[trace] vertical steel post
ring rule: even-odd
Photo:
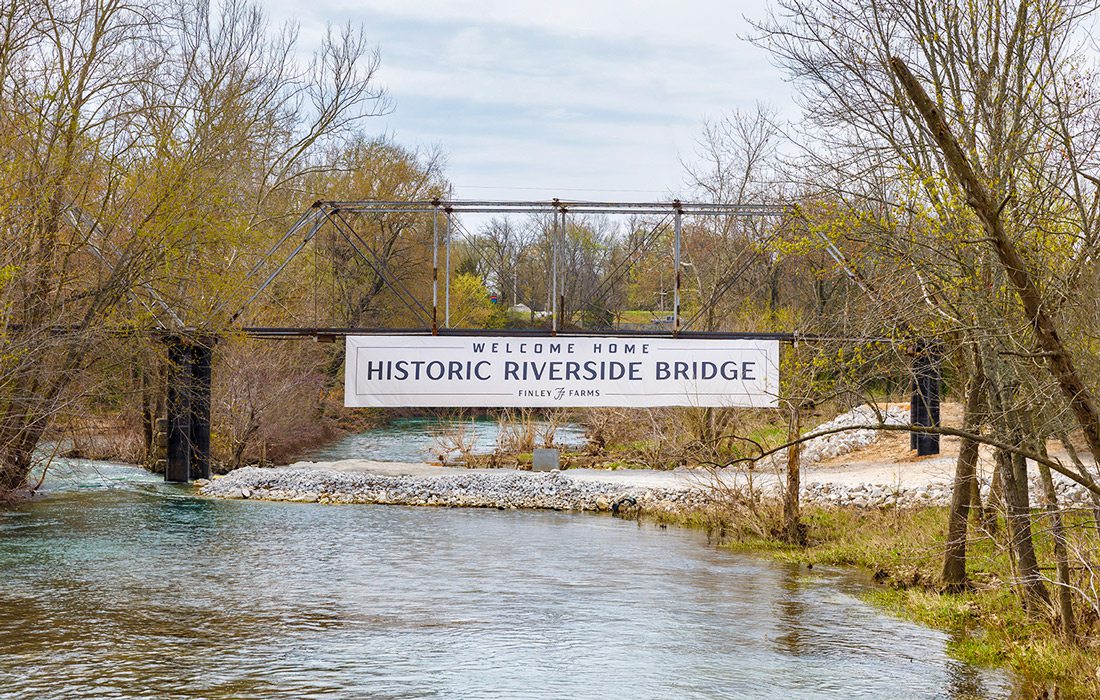
[[[433,200],[434,211],[433,212],[433,250],[432,263],[433,267],[432,284],[432,331],[435,336],[438,332],[438,205],[438,200]]]
[[[553,214],[553,224],[551,246],[551,275],[552,279],[551,294],[551,309],[552,333],[556,335],[558,328],[558,249],[560,232],[559,225],[559,209],[556,207]],[[554,199],[555,205],[557,205],[557,199]]]
[[[167,414],[167,448],[165,474],[165,482],[185,483],[190,479],[191,436],[191,386],[192,382],[191,349],[186,339],[176,336],[168,338]]]
[[[550,245],[550,258],[547,270],[548,274],[551,279],[547,281],[545,311],[551,311],[553,307],[553,291],[552,287],[553,275],[553,236]],[[557,214],[555,210],[553,217],[553,226],[556,230],[557,222]],[[556,235],[556,231],[552,235]]]
[[[452,211],[449,206],[445,208],[446,214],[445,241],[445,327],[450,329],[450,302],[451,270],[451,249]]]
[[[213,339],[208,339],[191,347],[190,449],[190,469],[192,477],[206,479],[211,478],[210,431],[212,363]]]
[[[558,248],[558,269],[559,281],[558,302],[557,306],[559,316],[564,318],[565,314],[565,280],[563,274],[563,264],[562,257],[564,253],[564,246],[567,240],[567,210],[563,207],[561,214],[561,227]],[[561,327],[561,322],[559,321],[559,330]]]
[[[676,199],[674,203],[675,210],[674,223],[674,288],[673,311],[673,334],[679,334],[681,321],[680,316],[681,265],[682,208],[680,200]]]

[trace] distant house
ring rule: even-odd
[[[512,306],[507,310],[511,313],[529,315],[530,315],[532,311],[531,308],[524,304],[520,303]]]

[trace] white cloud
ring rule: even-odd
[[[291,18],[301,22],[303,42],[315,41],[326,22],[360,21],[383,52],[381,79],[395,99],[395,112],[378,124],[405,142],[438,143],[448,152],[449,172],[459,196],[507,198],[518,195],[511,187],[591,188],[594,192],[633,189],[660,192],[678,189],[683,180],[679,158],[692,156],[693,142],[703,120],[763,100],[790,111],[789,89],[763,51],[736,37],[751,30],[741,15],[762,16],[762,2],[706,2],[699,0],[650,2],[560,1],[552,3],[511,0],[317,0],[301,4],[284,0],[267,4],[276,20]]]
[[[666,0],[560,0],[550,3],[540,0],[363,0],[323,0],[307,6],[339,16],[353,14],[365,9],[414,22],[444,22],[486,25],[496,24],[523,27],[568,36],[588,36],[630,38],[659,38],[671,42],[689,41],[706,42],[727,38],[729,28],[737,31],[744,28],[743,15],[760,15],[764,4],[758,0],[680,0],[673,2]]]

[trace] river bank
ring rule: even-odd
[[[573,469],[564,471],[537,472],[508,469],[461,469],[422,464],[347,460],[323,463],[302,462],[279,468],[244,467],[200,486],[201,493],[209,497],[346,504],[386,504],[420,506],[539,509],[602,512],[625,509],[659,513],[696,510],[712,505],[716,495],[731,494],[762,500],[778,498],[781,483],[775,474],[732,469],[622,470]],[[822,468],[807,468],[803,477],[802,503],[809,506],[877,509],[947,506],[952,491],[941,459],[920,462],[886,480],[881,470]],[[1091,504],[1087,490],[1066,481],[1057,481],[1061,503],[1084,506]],[[1037,499],[1042,487],[1034,480],[1031,488]],[[988,479],[982,485],[983,492],[989,491]]]
[[[1079,610],[1078,638],[1071,640],[1061,636],[1046,618],[1029,616],[1022,608],[1014,584],[1016,568],[1002,540],[1006,537],[1004,519],[998,521],[993,537],[973,537],[968,543],[968,587],[964,592],[946,593],[940,583],[946,539],[948,508],[927,506],[899,509],[838,508],[807,505],[800,516],[808,534],[806,546],[788,545],[749,526],[735,513],[718,511],[655,515],[654,522],[708,530],[724,548],[806,568],[840,566],[865,573],[877,585],[860,596],[866,601],[905,620],[918,622],[951,635],[947,650],[958,660],[976,666],[1011,670],[1018,680],[1017,698],[1100,698],[1100,639],[1095,636],[1095,615],[1087,607]],[[1049,527],[1037,528],[1034,543],[1041,557],[1050,557],[1053,541]],[[1094,528],[1090,514],[1081,513],[1066,524],[1071,528]]]

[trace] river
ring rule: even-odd
[[[508,427],[495,420],[487,419],[467,419],[405,418],[391,421],[383,426],[342,436],[330,444],[308,452],[303,458],[312,461],[327,461],[345,459],[368,459],[381,461],[412,462],[438,461],[440,453],[445,453],[450,463],[461,458],[454,450],[447,450],[455,442],[447,437],[460,434],[465,443],[471,447],[473,453],[482,455],[494,452]],[[583,426],[567,422],[553,427],[553,444],[558,447],[578,448],[586,443]],[[540,446],[551,426],[547,421],[534,421],[533,426]]]
[[[962,665],[945,654],[946,635],[884,615],[856,597],[865,585],[851,573],[802,569],[713,547],[696,531],[641,525],[604,516],[540,512],[220,501],[196,498],[189,487],[167,485],[137,468],[99,463],[59,464],[44,496],[0,512],[0,696],[24,698],[633,698],[991,698],[1012,696],[1006,675]]]

